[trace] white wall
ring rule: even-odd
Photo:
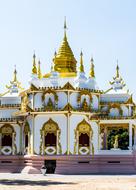
[[[34,137],[34,150],[38,155],[40,152],[40,128],[41,130],[44,124],[45,123],[51,118],[51,119],[56,122],[61,130],[60,142],[61,142],[62,149],[62,153],[63,155],[66,151],[66,146],[67,148],[66,144],[67,138],[66,139],[67,123],[67,119],[65,115],[63,113],[62,115],[58,114],[59,115],[52,114],[52,115],[50,118],[50,115],[38,115],[35,117],[34,134],[35,134]]]

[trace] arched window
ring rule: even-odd
[[[75,139],[74,150],[74,154],[81,154],[85,155],[90,153],[91,150],[92,152],[92,145],[93,147],[92,140],[92,136],[93,134],[91,126],[85,121],[85,119],[81,122],[80,122],[75,130]]]
[[[8,125],[4,125],[1,129],[2,143],[1,141],[2,147],[4,146],[8,146],[12,147],[12,135],[14,131],[12,126],[7,124]]]
[[[42,139],[40,147],[41,153],[42,154],[50,154],[50,155],[54,154],[61,153],[60,135],[60,130],[57,123],[55,122],[51,119],[49,119],[43,126],[41,130],[41,139]]]

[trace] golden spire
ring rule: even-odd
[[[72,76],[70,77],[75,76],[76,76],[76,64],[77,62],[71,49],[68,42],[66,32],[67,28],[66,19],[65,17],[64,24],[64,35],[63,40],[57,54],[55,55],[53,60],[54,64],[54,70],[60,73],[60,76],[65,77]]]
[[[119,78],[119,71],[118,60],[117,60],[116,73],[116,78]]]
[[[41,63],[39,59],[38,64],[38,78],[41,79],[42,78],[41,67],[40,68]]]
[[[33,57],[33,63],[32,74],[37,74],[36,59],[36,56],[34,52]]]
[[[13,82],[17,82],[17,75],[16,64],[15,67],[13,77]]]
[[[80,67],[79,68],[80,72],[84,72],[83,57],[83,54],[81,50],[80,57]]]
[[[94,61],[92,56],[91,61],[91,66],[89,76],[94,78],[95,77],[94,66]]]

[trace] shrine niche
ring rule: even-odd
[[[0,128],[0,134],[1,138],[0,139],[1,139],[0,146],[1,144],[0,150],[1,154],[6,155],[10,155],[11,153],[13,156],[16,152],[16,148],[15,141],[16,134],[13,127],[9,124],[6,124]]]
[[[79,123],[76,129],[75,130],[75,137],[74,150],[74,154],[79,154],[84,155],[91,154],[93,151],[93,147],[92,138],[93,132],[91,127],[85,120],[84,118],[83,121]]]
[[[43,126],[41,130],[40,129],[41,137],[40,152],[43,156],[45,154],[50,155],[57,154],[61,154],[62,150],[61,151],[60,136],[61,132],[58,126],[58,124],[51,119],[49,119]]]

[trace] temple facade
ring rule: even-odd
[[[58,51],[54,53],[53,60],[50,73],[43,74],[40,67],[41,63],[36,58],[35,53],[33,56],[31,77],[28,89],[23,89],[21,84],[17,78],[17,72],[15,67],[13,78],[9,85],[6,92],[0,95],[0,172],[15,172],[38,173],[44,164],[48,173],[64,173],[68,174],[73,173],[136,173],[136,131],[135,104],[132,95],[126,87],[125,83],[121,77],[118,64],[115,70],[115,75],[110,83],[110,88],[106,91],[100,90],[96,81],[94,65],[94,59],[91,57],[90,66],[89,77],[87,77],[84,69],[83,52],[80,53],[80,62],[78,64],[69,45],[66,32],[66,21],[64,24],[64,36],[62,42]]]

